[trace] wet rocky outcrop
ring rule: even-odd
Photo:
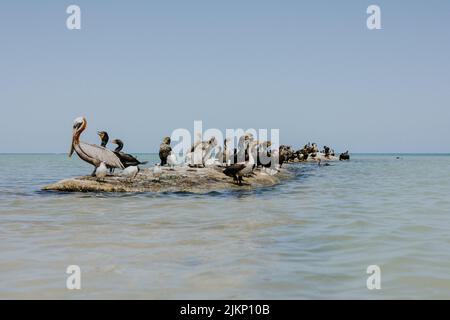
[[[256,169],[253,175],[245,178],[244,177],[243,186],[239,186],[234,183],[233,179],[223,174],[224,167],[217,166],[202,168],[192,168],[185,166],[171,168],[167,167],[162,167],[162,172],[158,177],[153,173],[153,169],[149,168],[142,169],[135,178],[131,180],[119,174],[109,175],[102,179],[94,177],[88,176],[77,177],[63,180],[43,187],[41,190],[65,192],[180,192],[203,193],[214,191],[249,189],[274,185],[279,183],[283,180],[289,179],[293,177],[293,173],[284,167],[277,172],[263,169]]]

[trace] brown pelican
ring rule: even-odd
[[[253,140],[253,135],[250,133],[246,133],[240,137],[238,144],[238,148],[234,150],[234,163],[237,163],[250,160],[249,159],[249,141]]]
[[[120,159],[123,164],[125,168],[132,166],[143,165],[147,163],[148,163],[148,161],[140,162],[138,159],[131,155],[123,152],[122,151],[124,143],[119,139],[114,139],[114,140],[110,142],[117,145],[117,146],[114,152],[119,159]]]
[[[229,161],[230,163],[232,158],[233,160],[233,150],[229,147],[229,143],[232,141],[228,138],[224,140],[224,146],[223,155],[223,159],[218,159],[221,161],[227,165],[228,165]]]
[[[124,166],[120,160],[113,151],[107,149],[103,147],[97,145],[80,142],[80,136],[82,132],[86,129],[87,125],[87,121],[84,117],[80,117],[75,119],[73,126],[72,141],[71,148],[69,154],[70,158],[74,152],[83,160],[95,166],[95,169],[92,175],[95,176],[95,170],[104,162],[107,168],[117,168],[124,169]]]
[[[223,164],[225,162],[226,164],[226,161],[223,161],[224,157],[224,153],[221,146],[217,146],[219,147],[215,147],[217,148],[217,152],[215,152],[215,156],[217,161],[219,162],[217,163]],[[226,147],[225,144],[224,147]]]
[[[212,156],[211,151],[217,146],[217,142],[215,137],[211,137],[208,141],[196,141],[192,146],[189,152],[186,154],[185,161],[190,167],[196,167],[200,166],[200,165],[204,167],[206,162]]]
[[[163,166],[166,164],[167,164],[167,158],[172,150],[172,149],[170,146],[171,141],[170,137],[166,137],[163,139],[163,143],[160,145],[159,156],[161,160],[161,161],[160,165]]]
[[[211,137],[210,139],[202,143],[202,163],[204,167],[206,163],[212,156],[212,153],[216,146],[217,146],[217,142],[215,137]]]
[[[233,177],[234,181],[238,183],[238,185],[242,185],[242,177],[251,174],[256,164],[253,154],[254,152],[254,148],[258,143],[258,141],[251,141],[249,145],[249,153],[248,151],[249,160],[244,162],[233,164],[227,167],[223,172],[224,174],[228,176]]]

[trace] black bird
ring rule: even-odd
[[[135,157],[129,154],[122,152],[123,147],[123,143],[120,139],[116,139],[110,142],[117,145],[117,146],[114,152],[121,161],[123,164],[125,168],[132,166],[143,165],[149,162],[147,161],[141,162]]]
[[[234,183],[235,181],[238,185],[242,185],[242,176],[237,174],[246,167],[246,164],[238,163],[239,164],[234,163],[236,164],[232,164],[226,168],[223,172],[226,175],[230,177],[233,177]]]
[[[272,153],[270,149],[271,145],[271,141],[267,141],[257,146],[257,167],[261,166],[266,168],[271,167],[272,163],[271,162]],[[262,159],[264,161],[261,161],[261,157]]]
[[[172,149],[170,146],[171,141],[170,137],[165,137],[163,140],[163,141],[160,146],[159,155],[161,161],[160,165],[163,166],[166,164],[167,164],[167,159],[172,150]]]
[[[242,177],[248,175],[252,174],[253,171],[256,166],[256,162],[253,155],[255,150],[254,151],[255,146],[260,142],[256,141],[251,141],[249,144],[249,160],[244,162],[238,163],[233,164],[227,167],[223,172],[227,176],[233,177],[234,182],[237,182],[238,185],[242,185]]]
[[[346,152],[340,154],[339,159],[341,161],[346,160],[350,160],[349,150],[348,152],[347,150]]]
[[[289,146],[281,145],[279,148],[279,160],[280,168],[281,168],[284,162],[288,162],[290,155],[291,151]]]
[[[107,132],[103,131],[100,131],[96,133],[99,135],[99,136],[101,140],[101,145],[102,147],[106,147],[107,144],[109,140],[109,136]]]

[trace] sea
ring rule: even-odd
[[[67,178],[91,173],[92,168],[76,157],[69,159],[66,154],[0,154],[0,299],[371,299],[450,299],[450,154],[352,154],[350,161],[332,163],[328,166],[313,164],[294,164],[288,165],[296,177],[274,186],[257,189],[196,194],[186,193],[142,193],[136,194],[68,193],[41,191],[42,186]],[[159,160],[156,154],[138,154],[140,159],[149,160],[151,165]],[[77,268],[79,289],[73,288],[73,265]]]

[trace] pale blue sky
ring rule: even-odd
[[[66,152],[70,149],[72,120],[82,114],[88,118],[88,128],[82,139],[89,142],[97,142],[96,130],[107,130],[111,136],[123,139],[129,152],[156,152],[161,137],[180,127],[192,129],[194,120],[203,120],[204,128],[279,128],[282,143],[298,146],[309,141],[334,146],[337,151],[370,152],[450,152],[450,1],[322,1],[207,0],[135,1],[18,1],[0,3],[0,106],[2,113],[0,129],[0,152]],[[66,6],[77,3],[82,9],[82,31],[66,30]],[[370,31],[366,28],[366,7],[377,3],[382,9],[382,30]]]

